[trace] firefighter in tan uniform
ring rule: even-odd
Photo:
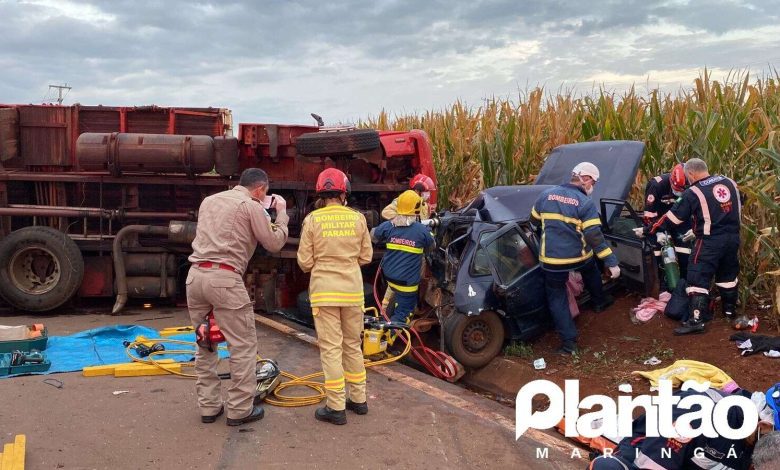
[[[192,264],[186,280],[187,301],[191,322],[196,328],[213,308],[214,319],[228,342],[231,383],[227,395],[227,425],[234,426],[262,419],[264,413],[262,406],[255,406],[257,338],[252,304],[242,278],[250,259],[259,243],[270,252],[279,252],[286,242],[288,233],[285,198],[274,195],[277,217],[274,225],[261,202],[265,199],[268,186],[268,177],[262,169],[250,168],[242,173],[238,187],[206,197],[200,205],[196,236],[192,244],[193,252],[189,259]],[[211,423],[224,412],[220,382],[217,372],[218,354],[200,346],[195,353],[196,389],[202,422]]]
[[[436,190],[435,184],[431,178],[423,174],[418,174],[410,180],[410,189],[416,192],[422,199],[419,217],[421,221],[426,220],[430,218],[430,207],[428,203],[432,191]],[[396,198],[382,210],[381,216],[387,220],[393,220],[398,214],[397,205],[398,207],[398,198]]]
[[[365,218],[362,214],[345,206],[350,187],[346,174],[330,167],[319,174],[316,185],[318,209],[310,213],[304,220],[297,255],[298,264],[304,272],[311,272],[309,292],[324,374],[327,401],[325,406],[316,410],[315,419],[341,425],[346,423],[346,408],[358,414],[366,414],[368,410],[366,399],[366,374],[361,347],[361,334],[363,327],[363,309],[364,301],[363,282],[360,266],[368,264],[372,260],[373,250]],[[349,383],[349,397],[346,401],[345,385]]]

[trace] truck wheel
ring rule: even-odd
[[[347,155],[357,153],[366,152],[377,149],[381,145],[378,132],[370,129],[354,129],[356,130],[308,133],[300,135],[295,142],[297,152],[302,156]]]
[[[0,242],[0,294],[9,304],[18,309],[34,312],[41,312],[51,310],[60,306],[70,299],[80,287],[84,273],[84,262],[79,248],[66,234],[49,227],[33,226],[14,231]]]
[[[491,311],[483,311],[479,315],[469,316],[458,313],[454,314],[444,322],[443,333],[446,347],[456,360],[466,367],[473,368],[479,368],[485,366],[500,352],[504,342],[505,329],[502,321],[496,313]]]

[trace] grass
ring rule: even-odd
[[[530,359],[534,357],[533,347],[531,344],[522,342],[512,342],[504,348],[504,355],[506,356],[517,357],[525,359]]]
[[[462,206],[483,188],[498,185],[524,184],[533,182],[548,153],[557,145],[585,141],[626,139],[643,141],[646,145],[645,156],[631,194],[633,205],[641,208],[644,184],[648,178],[670,170],[675,163],[698,156],[707,161],[712,173],[724,174],[734,179],[747,198],[743,211],[741,292],[743,305],[766,302],[779,286],[780,277],[767,274],[780,270],[780,236],[776,233],[780,223],[780,75],[776,72],[763,78],[752,78],[746,73],[735,72],[721,81],[714,80],[706,70],[687,87],[670,94],[655,89],[641,95],[633,88],[621,94],[600,89],[586,96],[577,96],[567,90],[552,94],[539,87],[523,93],[515,99],[489,99],[474,108],[460,101],[439,110],[391,117],[384,112],[359,124],[368,127],[400,130],[423,129],[430,137],[439,184],[439,209]],[[777,325],[780,330],[780,314],[778,310]]]
[[[652,343],[649,347],[637,361],[641,363],[650,358],[655,357],[662,361],[666,361],[675,358],[675,353],[673,349],[665,346],[662,340],[654,339],[653,338]],[[664,367],[669,364],[663,365],[660,364],[653,367]]]

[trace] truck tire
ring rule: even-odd
[[[33,312],[43,312],[57,308],[72,298],[81,285],[84,273],[84,263],[81,252],[73,240],[64,233],[49,227],[32,226],[16,230],[0,241],[0,296],[12,306],[18,309]]]
[[[465,367],[472,368],[479,368],[485,366],[500,352],[504,342],[505,329],[502,320],[494,311],[482,311],[479,315],[469,316],[459,313],[455,313],[444,322],[443,330],[445,346],[450,354]]]
[[[304,156],[351,155],[350,154],[372,151],[379,148],[381,144],[378,131],[370,129],[356,129],[355,130],[324,132],[318,132],[302,134],[297,138],[295,143],[298,154]]]

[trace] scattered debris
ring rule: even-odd
[[[544,358],[540,358],[533,361],[533,363],[534,369],[538,370],[542,370],[546,368],[546,363]]]
[[[129,392],[128,390],[118,390],[120,391],[115,391],[111,393],[116,396],[118,395],[130,393]]]
[[[644,365],[654,366],[660,364],[662,361],[655,356],[652,357],[648,359],[643,362]]]

